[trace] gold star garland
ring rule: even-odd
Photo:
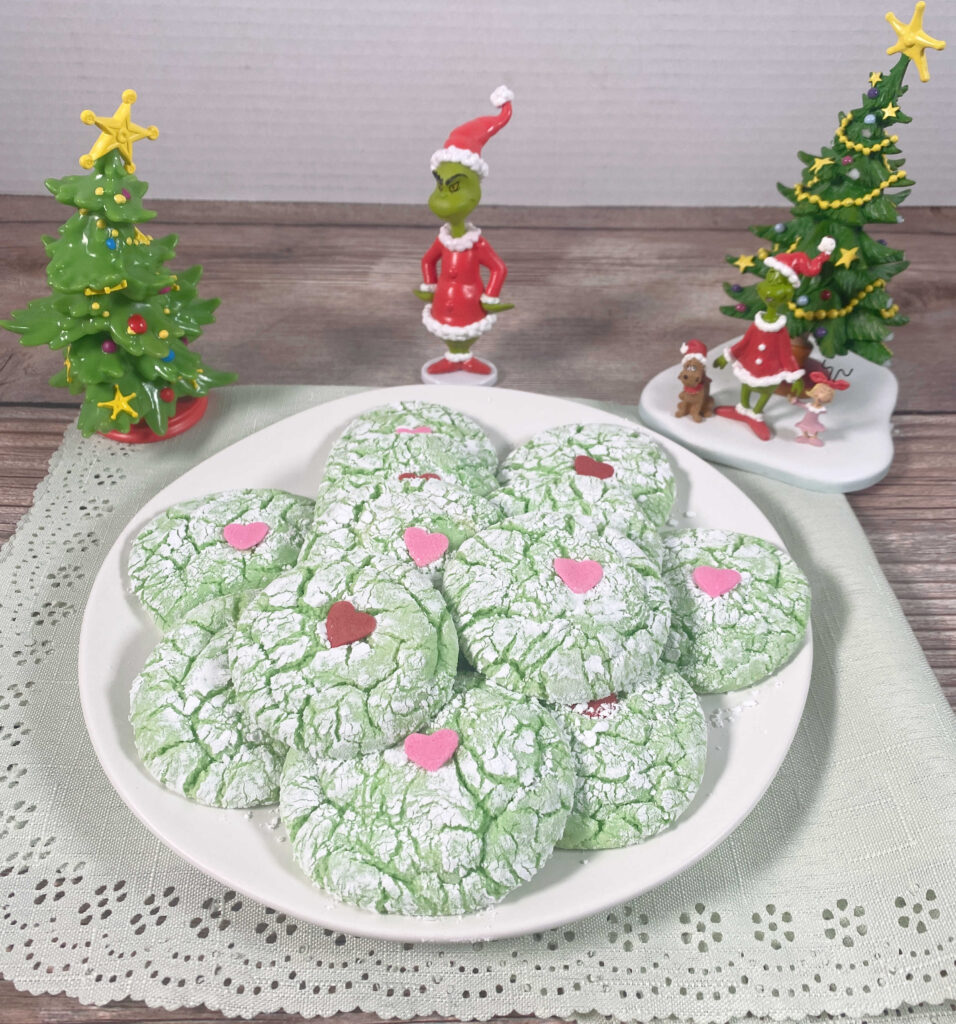
[[[843,318],[853,311],[866,296],[881,287],[885,287],[885,280],[878,278],[863,289],[843,307],[825,310],[804,310],[791,301],[788,305],[789,310],[796,319],[805,320],[821,320]],[[887,320],[899,313],[899,307],[896,303],[887,308],[879,311],[880,316]]]

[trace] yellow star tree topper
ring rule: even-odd
[[[96,126],[102,131],[90,151],[79,158],[79,164],[86,169],[91,169],[96,160],[115,149],[119,150],[124,159],[126,169],[130,174],[136,170],[133,160],[133,143],[145,138],[155,140],[160,133],[156,126],[143,127],[130,121],[131,105],[137,101],[137,93],[130,88],[122,93],[122,102],[112,117],[100,117],[88,109],[81,112],[81,119],[84,124]]]
[[[904,25],[893,12],[886,13],[886,19],[898,36],[897,42],[885,52],[889,55],[902,53],[913,61],[917,68],[921,82],[926,82],[930,78],[925,51],[928,47],[941,52],[945,47],[945,41],[936,39],[924,31],[922,24],[925,5],[924,0],[919,0],[915,7],[913,15],[909,23]]]

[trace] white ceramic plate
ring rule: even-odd
[[[128,590],[125,569],[132,538],[152,517],[171,504],[226,488],[273,487],[311,496],[316,490],[329,444],[357,413],[390,401],[413,398],[441,402],[478,419],[502,452],[544,429],[571,422],[630,422],[571,401],[502,389],[456,389],[421,385],[365,392],[323,404],[275,424],[223,450],[179,478],[138,511],[110,550],[94,583],[83,620],[79,652],[80,695],[89,735],[104,770],[120,797],[151,831],[180,855],[227,886],[289,915],[346,933],[404,941],[469,941],[504,937],[552,928],[620,903],[654,887],[697,861],[732,831],[758,802],[784,759],[797,728],[809,688],[812,648],[809,636],[799,653],[777,676],[748,691],[703,699],[710,730],[705,778],[693,804],[673,828],[637,847],[593,853],[557,851],[539,875],[494,907],[475,915],[432,919],[378,915],[341,904],[312,885],[294,864],[274,807],[251,812],[207,809],[165,790],[146,773],[137,757],[128,720],[129,688],[159,636]],[[726,527],[781,543],[771,524],[748,498],[712,467],[671,441],[657,437],[673,459],[679,484],[674,524],[681,527]]]

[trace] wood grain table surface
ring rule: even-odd
[[[216,321],[203,336],[200,349],[213,367],[239,371],[241,383],[392,385],[417,382],[420,364],[442,347],[420,327],[420,304],[409,291],[419,283],[419,261],[438,225],[422,207],[157,201],[153,233],[180,235],[176,267],[204,264],[203,296],[223,299]],[[711,346],[734,334],[736,325],[716,312],[724,297],[720,284],[737,273],[723,263],[723,255],[754,251],[758,242],[746,230],[751,223],[774,223],[782,211],[728,208],[564,208],[514,209],[487,207],[478,222],[511,267],[504,297],[516,304],[478,349],[499,365],[503,387],[636,404],[645,381],[677,361],[679,345],[694,336]],[[905,222],[879,231],[910,260],[910,269],[892,281],[889,290],[911,322],[896,333],[893,369],[901,384],[895,420],[896,461],[884,481],[848,498],[952,706],[956,707],[956,384],[953,352],[956,318],[956,208],[903,208]],[[0,542],[10,537],[76,410],[77,400],[46,383],[62,361],[48,349],[23,349],[13,335],[0,331]],[[42,234],[53,234],[69,212],[47,197],[0,197],[0,317],[47,292]],[[36,1024],[53,1021],[222,1021],[222,1015],[202,1008],[169,1013],[129,1001],[93,1008],[61,995],[30,997],[0,979],[0,1024]],[[342,1024],[376,1020],[372,1014],[338,1014]],[[268,1014],[260,1021],[301,1021],[296,1015]]]

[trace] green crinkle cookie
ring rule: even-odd
[[[426,432],[447,437],[463,446],[469,458],[495,472],[498,466],[498,456],[490,440],[478,423],[460,412],[435,403],[420,401],[400,401],[370,410],[356,418],[345,431],[345,437],[363,442],[376,437],[386,436],[428,428]]]
[[[598,849],[628,846],[647,839],[672,825],[693,799],[704,773],[707,741],[706,723],[698,698],[688,684],[673,671],[663,670],[656,681],[621,699],[550,708],[569,739],[576,764],[577,784],[574,807],[558,847],[573,849]]]
[[[381,557],[396,561],[420,572],[438,586],[447,559],[466,539],[497,523],[501,517],[501,510],[489,500],[433,481],[424,481],[431,487],[405,492],[385,489],[371,501],[356,492],[350,502],[343,497],[324,503],[299,559],[299,565],[322,565],[350,558],[352,551],[365,548]]]
[[[264,586],[280,572],[294,564],[313,516],[313,501],[279,490],[242,489],[222,492],[174,505],[152,520],[133,540],[128,568],[134,594],[164,630],[182,620],[189,610],[214,598]],[[268,532],[253,546],[241,551],[228,542],[227,535],[242,544],[254,538],[243,535],[242,528],[264,522]]]
[[[268,739],[249,723],[235,696],[228,661],[228,647],[242,597],[236,595],[211,601],[193,610],[156,647],[131,687],[130,716],[136,748],[147,770],[166,787],[204,805],[227,808],[244,808],[277,802],[279,794],[279,777],[286,751],[284,746]]]
[[[503,462],[499,476],[502,490],[495,496],[508,515],[539,511],[579,509],[587,517],[600,517],[627,533],[641,537],[649,528],[659,528],[671,513],[675,495],[675,480],[668,458],[661,447],[642,432],[617,425],[593,423],[561,426],[539,434],[513,451]]]
[[[404,489],[404,480],[430,478],[484,497],[496,490],[498,486],[494,470],[470,458],[460,442],[441,434],[387,434],[352,437],[346,432],[333,445],[326,460],[322,490],[323,495],[366,489],[377,484],[383,484],[392,489]]]
[[[716,693],[742,689],[758,682],[778,670],[802,645],[810,612],[810,591],[807,579],[785,551],[757,537],[719,530],[690,530],[665,534],[664,578],[671,598],[673,618],[664,656],[690,683],[698,693]],[[740,581],[721,596],[711,596],[693,579],[697,569],[718,570],[717,584],[733,579],[719,574],[730,570],[740,573]]]
[[[465,657],[491,681],[517,692],[559,703],[585,701],[633,689],[654,672],[667,635],[671,611],[660,574],[660,543],[655,536],[640,544],[600,522],[579,521],[573,513],[517,516],[464,542],[446,565],[442,587],[453,613]]]
[[[429,733],[445,730],[457,732],[458,744],[448,763],[429,771],[410,760],[401,745],[351,761],[311,760],[297,752],[290,754],[282,776],[280,810],[297,862],[319,886],[343,901],[374,911],[419,916],[464,914],[488,907],[539,871],[562,833],[573,801],[574,779],[571,751],[554,719],[537,703],[479,683],[459,693],[429,725]]]
[[[317,567],[300,567],[282,574],[252,599],[240,617],[230,656],[236,690],[252,721],[267,734],[315,757],[349,758],[390,746],[430,719],[448,701],[457,668],[458,643],[451,616],[440,593],[420,574],[366,553],[356,553],[352,564],[339,563]],[[343,636],[342,626],[329,641],[329,615],[333,605],[348,618],[347,641],[333,646]],[[373,628],[361,636],[370,621],[362,616],[374,618]],[[349,602],[355,615],[338,603]]]

